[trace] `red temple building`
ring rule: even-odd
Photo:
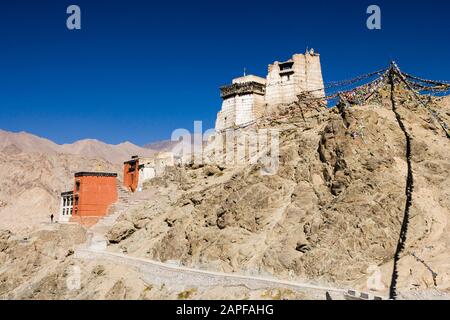
[[[80,172],[75,174],[73,191],[65,192],[61,194],[61,205],[59,222],[77,222],[86,226],[90,226],[94,224],[101,218],[108,214],[109,207],[116,202],[118,198],[117,185],[117,173],[106,173],[98,172],[94,173],[88,172]]]
[[[146,158],[134,156],[128,161],[124,162],[123,173],[123,186],[132,192],[141,191],[145,182],[162,175],[167,167],[174,166],[175,162],[173,152],[161,152],[155,156]]]
[[[139,182],[139,172],[140,160],[138,156],[133,156],[131,160],[124,162],[124,164],[123,171],[124,169],[123,178],[123,185],[128,189],[133,192],[137,190]]]

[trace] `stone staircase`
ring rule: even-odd
[[[133,209],[138,207],[148,200],[147,199],[151,195],[147,192],[132,193],[125,189],[122,185],[118,184],[117,186],[118,194],[118,201],[110,207],[108,215],[102,218],[93,226],[87,231],[87,241],[85,246],[90,250],[101,251],[105,250],[108,244],[108,241],[106,235],[116,222],[121,215]]]

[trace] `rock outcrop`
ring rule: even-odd
[[[155,199],[146,211],[138,213],[146,216],[146,225],[117,245],[117,249],[124,250],[131,254],[164,261],[177,260],[186,265],[232,272],[275,275],[281,277],[340,284],[355,284],[367,290],[367,280],[374,267],[381,270],[383,293],[387,293],[392,271],[392,260],[398,241],[405,203],[405,189],[407,174],[405,138],[393,112],[388,90],[382,90],[367,106],[351,106],[329,109],[313,104],[293,105],[288,109],[273,110],[275,114],[288,116],[279,121],[275,116],[260,123],[260,128],[268,127],[280,129],[280,165],[276,175],[261,175],[258,164],[245,167],[229,167],[224,170],[208,167],[176,168],[147,187],[165,190],[166,199],[171,199],[166,207],[156,206],[162,198]],[[447,289],[449,272],[444,263],[448,257],[445,248],[449,238],[447,220],[450,215],[450,176],[449,141],[428,112],[406,91],[400,90],[397,94],[398,111],[412,140],[412,165],[415,183],[407,251],[400,259],[400,288]],[[435,285],[423,279],[420,262],[410,258],[413,252],[433,266],[438,277]],[[449,106],[437,100],[432,106],[448,120]]]

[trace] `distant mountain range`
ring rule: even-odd
[[[173,148],[179,144],[179,142],[177,141],[165,140],[163,141],[159,141],[146,144],[143,146],[144,148],[153,150],[159,152],[164,152],[172,150]]]
[[[25,132],[16,133],[0,130],[0,180],[3,184],[0,188],[0,229],[6,229],[16,231],[32,230],[49,219],[50,214],[58,215],[59,206],[59,193],[70,189],[73,183],[73,174],[78,171],[98,171],[117,172],[121,181],[122,163],[135,155],[150,157],[160,152],[169,151],[179,142],[164,141],[151,143],[142,148],[129,142],[113,145],[92,139],[81,140],[70,144],[59,145],[47,139]]]
[[[50,140],[36,136],[26,132],[21,132],[17,133],[5,131],[0,129],[0,152],[7,153],[22,153],[63,154],[69,154],[78,155],[89,158],[103,159],[113,163],[120,163],[127,160],[133,155],[146,156],[151,156],[160,151],[163,151],[165,142],[151,144],[149,145],[159,146],[157,150],[154,150],[150,147],[143,148],[129,142],[125,142],[115,145],[109,144],[93,139],[80,140],[71,144],[66,144],[60,145],[55,143]]]

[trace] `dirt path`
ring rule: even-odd
[[[298,283],[290,281],[275,279],[243,275],[222,273],[196,269],[167,264],[151,260],[133,257],[122,254],[103,251],[98,251],[90,249],[80,249],[75,252],[76,259],[89,260],[101,260],[124,265],[135,269],[142,273],[143,280],[153,284],[170,286],[171,288],[182,290],[191,287],[235,287],[242,286],[253,290],[262,289],[285,288],[304,293],[309,297],[320,299],[324,299],[327,291],[335,299],[344,299],[344,294],[348,293],[348,290],[340,288],[333,288],[309,284]]]

